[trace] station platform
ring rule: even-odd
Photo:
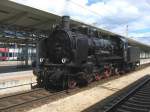
[[[140,59],[140,64],[142,65],[143,64],[150,63],[150,59]]]
[[[36,79],[32,72],[32,70],[28,70],[26,71],[22,71],[7,73],[0,73],[0,95],[14,93],[12,92],[17,92],[22,91],[29,90],[31,89],[31,85],[30,84],[34,82],[35,82]]]
[[[139,79],[148,74],[150,74],[150,66],[141,70],[130,73],[121,77],[107,82],[102,84],[98,85],[97,86],[92,88],[78,93],[71,96],[66,97],[53,102],[48,103],[41,106],[28,111],[29,112],[49,112],[50,109],[51,111],[52,112],[87,112],[88,108],[94,105],[103,101],[109,97],[110,96],[128,86]],[[99,105],[101,105],[100,103]]]

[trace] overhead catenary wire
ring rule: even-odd
[[[99,17],[100,17],[103,16],[98,13],[92,10],[81,5],[71,0],[66,0],[69,2],[75,5],[88,11],[98,16]]]
[[[98,17],[97,20],[99,20],[99,21],[95,21],[95,22],[91,23],[92,25],[94,25],[94,26],[98,25],[102,21],[102,18],[104,18],[101,14],[98,13],[99,13],[90,9],[88,7],[85,7],[85,6],[81,5],[73,1],[73,0],[66,0],[66,3],[68,5],[69,3],[71,3],[85,10],[89,11],[92,14]],[[106,4],[106,2],[104,2],[104,6]],[[107,29],[107,27],[106,26],[104,26]],[[98,19],[98,18],[100,18]],[[68,7],[68,6],[67,6]]]
[[[100,21],[101,21],[102,18],[104,18],[102,15],[97,12],[90,9],[84,6],[77,3],[72,0],[66,0],[67,4],[71,3],[83,9],[88,11],[98,17],[101,18]],[[126,28],[125,32],[125,36],[129,37],[128,36],[128,33],[127,29],[129,28]],[[91,24],[95,26],[96,26],[98,22],[99,24],[100,22],[95,21],[95,22]],[[106,27],[107,31],[109,29],[108,26],[103,26],[104,30]],[[104,5],[108,4],[106,2],[106,1],[103,1]],[[128,27],[128,23],[126,26]],[[111,13],[109,10],[110,14],[111,14]],[[106,8],[106,10],[107,10],[107,9]]]

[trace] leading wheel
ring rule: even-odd
[[[75,80],[71,79],[69,79],[68,82],[68,88],[71,89],[75,88],[77,84],[77,82]]]

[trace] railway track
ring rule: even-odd
[[[23,107],[24,109],[24,107],[29,108],[28,106],[30,106],[30,107],[35,104],[38,103],[40,104],[40,105],[43,104],[43,103],[41,103],[41,104],[39,102],[42,102],[44,101],[44,103],[44,105],[47,101],[46,102],[47,98],[49,103],[50,102],[61,98],[67,96],[78,93],[79,92],[89,89],[97,85],[104,83],[108,81],[113,80],[120,77],[121,76],[113,76],[107,79],[104,79],[100,81],[94,82],[88,86],[87,86],[83,88],[77,88],[70,90],[66,90],[57,92],[51,91],[53,92],[49,91],[48,91],[44,89],[39,88],[24,92],[18,93],[13,94],[0,97],[0,112],[8,112],[12,111],[14,112],[15,109],[19,110],[18,109]]]
[[[29,108],[29,106],[32,107],[32,105],[36,105],[38,103],[41,105],[44,103],[53,101],[69,95],[70,95],[86,90],[96,86],[97,85],[104,83],[108,81],[110,81],[123,76],[125,75],[117,76],[118,75],[110,77],[107,79],[105,79],[98,81],[92,83],[86,87],[82,88],[78,88],[71,90],[67,90],[56,92],[52,91],[54,92],[47,91],[44,89],[39,88],[24,92],[20,93],[16,93],[12,95],[8,95],[6,96],[0,97],[0,112],[9,112],[13,110],[13,112],[14,112],[14,109],[17,109],[23,106],[23,108],[26,107],[24,108]],[[141,66],[138,70],[142,68]],[[36,107],[38,106],[34,106]]]
[[[150,112],[150,75],[147,76],[143,78],[145,79],[139,81],[139,84],[133,88],[122,97],[116,99],[112,101],[105,107],[105,111],[103,112]]]
[[[67,90],[56,92],[53,91],[53,92],[48,91],[44,89],[38,88],[40,89],[35,89],[28,91],[20,93],[16,93],[12,95],[9,95],[0,97],[0,112],[14,112],[15,109],[15,112],[18,112],[18,109],[21,109],[21,111],[25,109],[26,110],[33,108],[33,107],[31,106],[36,105],[35,107],[39,106],[37,105],[42,105],[47,103],[45,102],[51,102],[64,97],[75,94],[82,91],[95,87],[95,86],[106,82],[109,81],[113,80],[120,77],[121,76],[113,76],[107,79],[104,79],[100,81],[94,82],[91,84],[83,88],[76,88],[71,90]],[[40,104],[37,104],[38,103]]]
[[[2,97],[0,97],[0,112],[13,110],[14,109],[18,107],[19,106],[31,104],[36,102],[39,101],[49,98],[53,99],[62,94],[64,94],[67,92],[65,91],[55,92],[51,92],[47,91],[44,89],[39,88],[37,89],[36,89],[29,91],[24,92],[15,94],[14,95],[10,95]]]

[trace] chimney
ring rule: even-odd
[[[66,29],[64,30],[69,30],[70,28],[70,17],[68,16],[62,16],[62,28]]]

